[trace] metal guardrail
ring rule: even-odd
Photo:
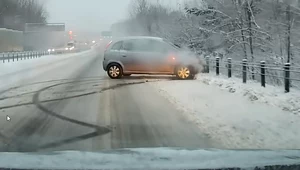
[[[52,52],[46,51],[24,51],[20,52],[10,52],[0,53],[0,62],[4,63],[9,62],[14,62],[22,60],[26,60],[30,59],[39,58],[43,56],[51,55],[55,55],[60,54],[70,53],[70,51],[50,51]],[[76,52],[78,51],[73,51]]]
[[[235,61],[228,57],[226,61],[222,61],[219,57],[212,59],[210,57],[206,57],[205,73],[209,73],[211,68],[215,69],[216,75],[220,75],[221,71],[225,72],[230,79],[233,75],[233,73],[237,73],[234,75],[242,78],[242,83],[247,83],[248,79],[260,81],[262,87],[266,87],[266,83],[284,85],[284,89],[286,93],[290,92],[290,88],[298,84],[300,88],[300,67],[293,66],[292,67],[290,63],[286,63],[283,65],[268,64],[264,61],[257,63],[251,63],[244,59],[241,61]]]
[[[23,52],[14,52],[0,53],[0,61],[4,62],[2,63],[9,62],[14,62],[16,61],[29,59],[38,58],[45,55],[49,55],[49,53],[47,52],[31,51],[27,51]]]

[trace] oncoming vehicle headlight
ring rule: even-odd
[[[52,49],[52,52],[56,51],[54,50],[56,49]]]
[[[65,48],[65,50],[69,50],[69,48]]]
[[[48,49],[48,52],[51,52],[51,49]]]

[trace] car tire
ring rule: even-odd
[[[121,66],[118,64],[110,64],[107,68],[107,72],[108,76],[112,79],[119,79],[121,78],[123,74],[123,70]]]
[[[184,80],[189,80],[194,78],[194,76],[190,67],[186,66],[178,66],[175,71],[175,76],[176,74],[177,79]]]

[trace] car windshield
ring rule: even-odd
[[[2,153],[10,152],[19,153],[51,153],[55,151],[95,152],[114,151],[120,149],[147,149],[163,161],[156,149],[161,152],[167,148],[174,148],[174,154],[177,148],[194,150],[211,148],[223,150],[230,149],[300,149],[300,0],[294,0],[112,0],[108,1],[100,0],[0,0],[0,168]]]

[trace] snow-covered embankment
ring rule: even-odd
[[[159,82],[153,83],[159,93],[167,98],[179,109],[183,111],[184,115],[197,124],[201,132],[206,133],[213,139],[222,143],[224,148],[277,149],[281,148],[288,149],[300,149],[300,92],[295,90],[291,93],[285,94],[282,88],[269,86],[263,89],[258,83],[250,82],[246,84],[241,83],[241,79],[228,79],[225,77],[216,77],[212,75],[207,75],[201,74],[196,81],[175,81]]]

